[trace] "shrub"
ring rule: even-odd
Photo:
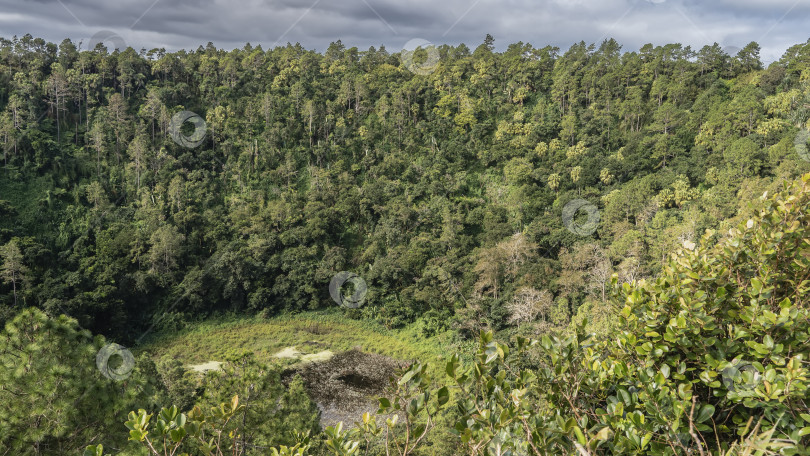
[[[683,454],[732,453],[748,444],[789,454],[806,454],[810,430],[807,359],[810,355],[810,325],[807,292],[810,285],[810,194],[807,175],[789,189],[770,199],[763,199],[759,213],[720,240],[713,231],[706,234],[699,245],[690,245],[672,258],[655,281],[620,285],[614,276],[612,302],[623,309],[624,327],[601,340],[584,332],[584,323],[568,338],[546,337],[534,342],[520,338],[514,347],[492,340],[491,332],[483,334],[474,365],[464,370],[454,355],[446,369],[461,390],[457,405],[464,414],[454,427],[471,454],[483,454],[486,448],[537,453],[622,454]],[[527,366],[524,357],[533,346],[540,350],[540,367]]]

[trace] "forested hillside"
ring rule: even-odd
[[[567,50],[516,43],[497,53],[490,35],[476,48],[444,46],[401,55],[381,48],[362,51],[335,42],[322,54],[293,44],[268,50],[250,46],[227,52],[209,45],[193,51],[79,49],[67,40],[58,45],[28,36],[2,41],[0,49],[0,142],[4,153],[0,179],[0,241],[2,260],[0,319],[6,320],[23,307],[36,306],[51,314],[69,313],[85,328],[134,344],[145,332],[177,328],[187,321],[226,311],[271,314],[333,306],[327,285],[337,271],[353,271],[369,284],[366,303],[350,313],[396,327],[422,319],[426,333],[456,327],[464,336],[529,321],[537,328],[567,325],[573,318],[607,321],[606,282],[616,272],[620,282],[657,275],[667,254],[712,227],[723,228],[755,196],[810,169],[794,144],[807,120],[810,103],[810,44],[797,44],[763,70],[756,42],[730,57],[716,44],[696,50],[674,44],[625,52],[611,39],[596,46],[578,42]],[[573,200],[578,218],[598,216],[591,229],[565,222],[565,206]],[[200,115],[182,126],[184,110]]]
[[[0,455],[118,454],[429,455],[808,454],[808,291],[810,180],[810,41],[790,47],[781,59],[763,68],[756,42],[729,56],[716,43],[697,50],[674,44],[626,52],[613,40],[561,49],[514,43],[498,53],[489,34],[473,51],[464,44],[390,53],[383,48],[363,51],[335,42],[323,53],[296,46],[220,50],[211,45],[192,51],[82,49],[67,39],[58,45],[28,36],[0,42]],[[339,406],[343,392],[361,405],[369,398],[377,410],[356,417],[357,424],[323,428],[325,396]],[[351,305],[336,306],[335,278],[349,279]],[[380,397],[377,393],[394,366],[404,366]],[[191,360],[220,367],[201,374]],[[332,364],[296,364],[331,357]]]
[[[610,300],[624,318],[619,327],[601,335],[589,334],[580,323],[563,333],[550,332],[537,339],[514,337],[510,342],[483,330],[472,358],[456,352],[434,361],[413,360],[389,384],[370,411],[321,430],[314,424],[318,414],[296,378],[285,392],[275,368],[258,365],[248,356],[231,363],[222,374],[206,375],[201,386],[206,393],[190,408],[188,386],[177,381],[177,368],[152,370],[142,361],[127,383],[99,381],[100,374],[87,371],[89,356],[76,356],[81,349],[93,352],[87,341],[72,350],[64,344],[54,352],[76,359],[67,373],[86,369],[81,382],[67,382],[54,404],[63,405],[77,394],[66,386],[89,388],[108,395],[76,400],[94,414],[67,413],[67,419],[21,384],[17,398],[0,389],[0,425],[17,402],[29,401],[46,420],[69,430],[58,433],[31,418],[12,421],[9,429],[0,428],[0,443],[17,436],[15,450],[35,449],[34,454],[51,454],[54,448],[66,449],[85,438],[84,456],[103,456],[105,447],[97,442],[111,443],[115,454],[184,455],[400,455],[540,456],[551,455],[810,455],[810,395],[807,359],[810,354],[810,308],[808,302],[810,255],[810,172],[779,193],[757,199],[750,218],[724,233],[708,230],[697,243],[688,242],[669,257],[657,279],[620,284],[616,275],[611,280]],[[38,352],[46,343],[75,337],[75,321],[50,320],[38,311],[26,311],[5,328],[4,338],[11,342],[36,341],[10,351],[37,367],[55,354]],[[122,433],[100,426],[134,404],[144,407],[130,412],[124,424],[129,431],[126,451]],[[182,404],[158,409],[151,404],[168,400]],[[45,379],[59,378],[60,368],[49,367]],[[338,363],[322,375],[338,376],[343,368]],[[0,363],[8,364],[10,356],[2,349]],[[122,385],[124,394],[113,392]]]

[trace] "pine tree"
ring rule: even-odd
[[[16,240],[13,240],[8,243],[0,247],[0,258],[3,262],[0,266],[0,278],[3,282],[12,286],[15,307],[17,306],[18,290],[23,284],[27,282],[28,268],[24,265],[22,253]]]

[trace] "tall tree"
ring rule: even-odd
[[[23,261],[23,256],[16,239],[12,239],[10,242],[0,247],[0,260],[2,260],[2,264],[0,264],[0,277],[4,283],[11,285],[13,294],[15,307],[17,306],[18,290],[27,280],[29,270],[25,265]]]

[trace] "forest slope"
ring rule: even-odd
[[[804,141],[810,93],[810,44],[798,44],[764,70],[754,42],[732,57],[715,44],[696,50],[674,44],[624,52],[613,39],[594,45],[579,43],[566,50],[515,43],[496,53],[491,36],[476,48],[439,46],[408,57],[373,48],[363,51],[335,42],[323,54],[292,45],[267,50],[251,46],[225,52],[210,45],[193,51],[79,50],[69,39],[57,45],[27,36],[0,42],[0,145],[4,153],[0,181],[0,243],[4,270],[0,288],[0,321],[27,305],[76,317],[82,326],[133,345],[154,331],[179,329],[186,322],[224,311],[275,313],[332,307],[328,286],[335,274],[346,269],[359,275],[369,287],[364,305],[350,313],[396,328],[421,318],[426,335],[452,327],[467,336],[528,321],[537,331],[605,313],[606,279],[615,271],[622,281],[655,276],[668,252],[711,227],[726,227],[752,197],[810,169],[794,143]],[[599,223],[578,229],[586,213]],[[435,67],[418,63],[438,56]]]

